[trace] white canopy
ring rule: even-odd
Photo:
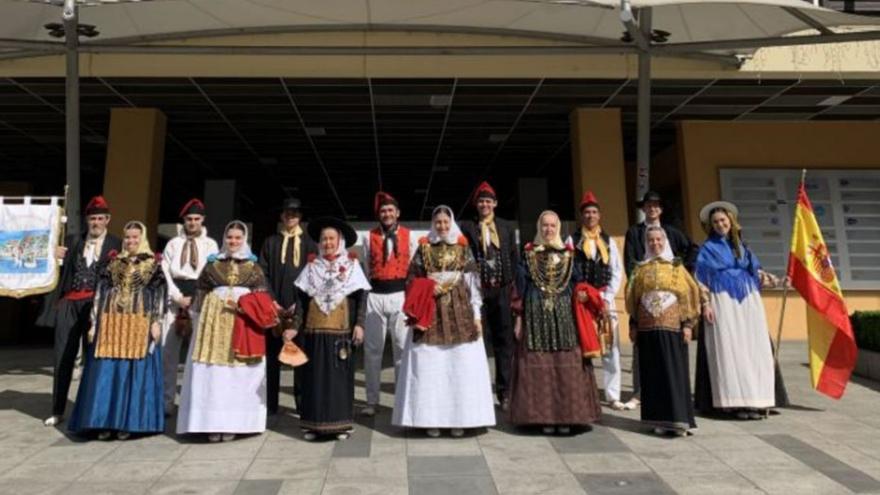
[[[621,4],[620,0],[161,0],[133,1],[91,0],[80,2],[79,23],[95,25],[101,35],[92,39],[82,39],[82,47],[102,45],[128,46],[158,41],[242,33],[353,30],[405,30],[505,34],[542,39],[553,39],[581,45],[628,46],[620,40],[625,30],[620,20]],[[796,33],[834,35],[839,27],[880,27],[880,19],[842,13],[818,7],[801,0],[630,0],[634,12],[650,7],[653,29],[669,32],[668,40],[658,44],[674,52],[678,46],[693,51],[723,49],[729,53],[735,48],[753,48],[756,44],[740,43],[744,40],[768,40]],[[44,25],[60,21],[59,1],[0,0],[0,46],[23,49],[48,49],[63,43],[49,36]],[[880,32],[847,34],[855,39],[876,39]]]

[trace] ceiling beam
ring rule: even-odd
[[[423,221],[428,204],[429,197],[438,164],[450,117],[458,84],[457,77],[453,82],[450,92],[450,98],[446,108],[443,122],[435,151],[429,176],[423,199],[422,205],[418,213],[418,218]]]
[[[504,137],[498,145],[493,155],[478,178],[478,180],[485,180],[494,166],[503,149],[518,125],[530,107],[533,101],[543,86],[545,79],[541,78],[538,82],[517,116],[507,131]],[[469,198],[465,198],[465,200],[458,212],[459,218],[463,213],[468,204]]]
[[[311,148],[315,158],[327,182],[331,193],[337,203],[344,218],[348,218],[347,211],[324,162],[311,135],[309,134],[306,123],[300,111],[292,93],[283,77],[278,79],[300,124],[303,132]]]
[[[373,139],[375,151],[375,156],[377,171],[378,190],[383,190],[381,159],[380,149],[378,135],[378,129],[376,115],[374,92],[371,78],[367,78],[367,82],[370,102],[370,110],[373,133]]]

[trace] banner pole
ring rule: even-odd
[[[774,352],[774,361],[777,366],[779,362],[778,360],[781,344],[781,339],[785,312],[787,299],[787,295],[790,284],[788,277],[788,266],[791,256],[791,249],[789,249],[786,266],[786,275],[783,281],[783,293],[779,321],[776,338],[776,342]],[[799,189],[804,185],[806,173],[806,169],[802,169],[801,180],[800,178]],[[794,225],[792,227],[794,230]]]

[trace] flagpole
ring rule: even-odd
[[[780,350],[783,325],[787,299],[787,295],[790,283],[790,281],[785,280],[788,276],[788,265],[791,255],[791,249],[789,249],[786,266],[786,275],[783,279],[783,291],[779,322],[777,330],[776,341],[774,352],[774,361],[778,366],[778,358]],[[805,181],[806,169],[802,169],[802,173],[800,183],[802,187]]]

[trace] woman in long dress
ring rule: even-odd
[[[545,434],[568,434],[572,426],[586,426],[598,420],[601,414],[598,390],[589,356],[582,356],[572,306],[573,245],[562,242],[560,219],[555,212],[545,211],[538,218],[538,232],[533,243],[526,244],[517,275],[517,287],[521,302],[515,324],[516,347],[513,368],[510,420],[514,425],[541,425]]]
[[[774,362],[763,303],[760,292],[761,285],[769,285],[771,278],[763,272],[756,256],[742,241],[741,230],[736,218],[738,211],[733,204],[721,200],[707,205],[701,210],[700,217],[708,236],[698,254],[695,272],[696,278],[706,294],[703,305],[705,349],[714,407],[733,413],[740,419],[762,419],[767,408],[775,406]]]
[[[453,437],[461,437],[466,429],[495,425],[495,414],[487,359],[483,342],[480,312],[482,303],[477,267],[467,243],[455,221],[451,208],[442,204],[433,210],[431,232],[419,241],[419,248],[410,265],[409,286],[425,281],[431,288],[419,310],[433,307],[424,324],[412,325],[408,331],[407,341],[399,369],[392,422],[396,426],[426,429],[428,436],[439,437],[441,428],[448,429]]]
[[[114,432],[119,439],[127,439],[131,433],[159,433],[164,431],[163,384],[161,346],[157,345],[161,336],[160,321],[165,301],[165,281],[160,265],[162,258],[151,251],[147,238],[147,229],[141,222],[133,221],[125,224],[123,253],[111,252],[109,263],[99,276],[85,363],[74,410],[70,419],[69,428],[72,432],[98,431],[98,439],[108,439]]]
[[[302,395],[299,402],[300,424],[306,440],[314,440],[319,435],[335,435],[338,440],[346,440],[353,428],[354,372],[354,348],[363,342],[367,295],[371,287],[364,274],[356,256],[348,252],[347,247],[357,242],[357,233],[346,223],[337,219],[326,217],[313,220],[308,226],[309,235],[319,243],[320,255],[310,260],[296,280],[295,285],[298,291],[292,329],[285,330],[283,336],[286,341],[292,341],[300,331],[303,350],[310,361],[300,367],[297,377]]]
[[[229,223],[224,230],[223,246],[219,254],[210,257],[198,280],[195,299],[191,308],[193,328],[183,380],[177,426],[177,434],[207,433],[209,442],[232,441],[236,434],[261,433],[266,429],[266,370],[265,357],[241,357],[233,350],[233,335],[236,316],[240,310],[238,302],[243,295],[267,290],[266,279],[247,243],[248,229],[243,222],[236,220]]]
[[[700,317],[700,291],[697,284],[685,268],[681,260],[663,253],[668,242],[663,228],[650,225],[646,230],[647,248],[650,258],[636,267],[630,278],[626,299],[628,313],[633,316],[636,326],[630,330],[632,340],[639,347],[639,368],[641,375],[641,420],[653,427],[656,434],[672,433],[682,437],[696,427],[690,389],[688,347]]]

